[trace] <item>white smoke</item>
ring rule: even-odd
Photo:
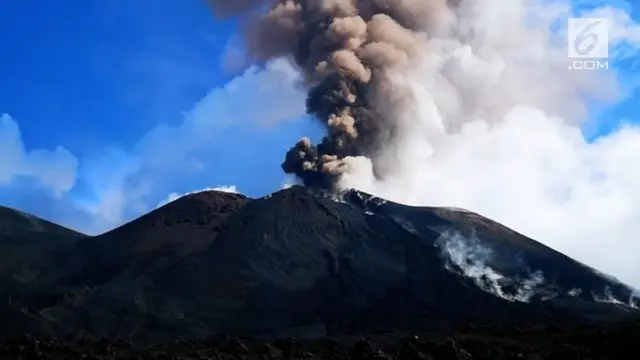
[[[581,295],[583,291],[579,288],[573,288],[566,294],[572,297],[576,297]]]
[[[599,302],[620,305],[628,306],[635,309],[638,309],[640,304],[638,300],[637,294],[633,293],[630,295],[629,299],[624,299],[627,301],[623,301],[615,297],[609,287],[606,287],[603,292],[598,294],[592,292],[591,294],[594,301]]]
[[[448,270],[460,273],[470,278],[482,289],[486,291],[509,301],[528,302],[536,293],[537,288],[544,283],[544,277],[541,271],[532,272],[527,278],[519,279],[509,278],[495,270],[488,264],[492,259],[494,253],[492,249],[483,244],[481,240],[474,236],[466,237],[458,232],[446,231],[440,235],[436,242],[447,262],[445,266]],[[516,290],[507,292],[504,288],[506,283]]]
[[[630,306],[636,309],[640,309],[640,292],[635,291],[630,297],[629,302]]]
[[[221,185],[213,188],[209,187],[202,189],[181,194],[174,192],[169,194],[166,199],[159,202],[156,208],[158,208],[185,196],[204,192],[213,191],[223,192],[230,193],[240,193],[235,185]]]
[[[640,211],[640,127],[628,124],[593,142],[586,141],[580,127],[589,119],[590,104],[605,106],[619,102],[624,94],[616,70],[588,71],[569,70],[565,37],[567,18],[573,14],[569,3],[528,0],[498,0],[480,1],[462,0],[455,22],[424,43],[424,50],[411,69],[389,75],[399,87],[410,88],[415,100],[399,109],[378,99],[381,109],[401,123],[396,140],[385,143],[374,158],[348,158],[348,173],[341,178],[340,187],[358,189],[392,200],[413,205],[454,206],[468,209],[498,221],[600,270],[613,274],[631,285],[640,286],[640,223],[637,219]],[[640,39],[640,27],[622,10],[605,7],[580,16],[606,16],[609,20],[611,44],[613,56],[629,58]],[[382,181],[373,177],[373,163],[387,171]]]

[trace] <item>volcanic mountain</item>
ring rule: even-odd
[[[544,245],[477,214],[459,209],[405,206],[353,190],[334,195],[297,186],[254,200],[239,194],[210,191],[185,196],[108,233],[91,238],[12,210],[3,209],[0,214],[2,259],[15,266],[0,266],[0,275],[5,289],[0,307],[0,336],[25,332],[35,334],[112,336],[143,341],[205,336],[216,333],[276,336],[308,336],[389,330],[407,332],[445,328],[471,323],[568,321],[589,322],[616,320],[637,314],[633,289]]]

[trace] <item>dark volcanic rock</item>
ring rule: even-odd
[[[250,200],[241,194],[209,191],[183,197],[118,228],[97,237],[83,242],[77,247],[70,250],[75,257],[75,264],[82,264],[76,268],[76,273],[64,281],[66,285],[98,286],[117,278],[133,278],[155,268],[166,266],[179,258],[203,251],[219,236],[224,219]]]
[[[12,305],[11,321],[0,325],[0,335],[24,331],[40,334],[110,336],[138,340],[164,340],[176,337],[205,337],[219,332],[243,335],[313,337],[354,333],[440,331],[468,323],[480,324],[550,322],[578,322],[620,319],[635,314],[630,306],[595,302],[594,298],[613,298],[629,304],[632,289],[545,246],[478,215],[461,210],[401,206],[353,190],[334,198],[302,187],[294,187],[254,201],[237,194],[207,192],[186,196],[104,235],[62,245],[55,249],[55,256],[38,261],[39,286],[31,289],[18,305]],[[466,349],[447,343],[432,351],[455,352],[464,358]],[[404,350],[425,355],[423,350],[413,345]]]
[[[45,270],[39,265],[43,262],[59,260],[57,253],[58,249],[75,244],[88,236],[71,230],[23,212],[0,206],[0,325],[0,334],[10,333],[14,324],[26,327],[49,329],[38,317],[31,314],[29,309],[37,308],[42,305],[40,301],[43,288],[41,280]]]
[[[0,359],[91,359],[102,360],[147,359],[193,359],[235,359],[258,360],[278,359],[337,360],[472,360],[510,360],[514,359],[531,360],[575,359],[586,360],[617,360],[634,351],[640,334],[640,323],[636,321],[607,326],[591,327],[566,326],[550,332],[545,327],[490,327],[476,330],[472,333],[449,332],[438,334],[430,333],[407,337],[395,334],[355,338],[346,336],[311,340],[297,341],[293,339],[265,339],[226,337],[210,337],[205,339],[185,341],[179,340],[150,345],[136,345],[115,339],[67,341],[26,336],[0,341]]]
[[[17,278],[24,278],[23,282],[28,282],[29,275],[23,266],[30,265],[53,249],[76,241],[87,236],[23,212],[0,206],[0,257],[0,276],[11,273]],[[18,274],[13,274],[14,271],[22,272],[22,277]]]

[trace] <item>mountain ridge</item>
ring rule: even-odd
[[[353,190],[336,195],[296,186],[254,200],[240,194],[209,191],[182,197],[109,232],[58,247],[53,257],[46,257],[31,265],[35,280],[14,289],[11,305],[4,305],[5,313],[13,311],[12,321],[0,326],[0,335],[20,331],[50,334],[72,334],[78,331],[97,336],[109,336],[145,340],[162,340],[176,335],[197,337],[215,333],[231,333],[268,336],[288,334],[315,336],[387,328],[414,331],[472,323],[546,320],[595,321],[621,319],[634,314],[633,290],[556,251],[473,212],[441,208],[405,206]]]
[[[4,236],[10,236],[21,235],[27,232],[35,233],[47,230],[50,233],[75,236],[88,236],[80,232],[41,218],[20,210],[0,205],[0,233]]]

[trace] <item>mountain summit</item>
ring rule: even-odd
[[[161,340],[178,336],[202,337],[213,333],[310,336],[383,330],[410,331],[445,328],[470,323],[559,320],[588,322],[620,319],[636,313],[637,301],[631,288],[544,245],[477,214],[459,209],[404,206],[357,191],[330,194],[297,186],[254,200],[241,195],[211,191],[185,196],[106,234],[94,237],[80,237],[57,245],[26,266],[32,275],[28,278],[17,276],[18,268],[5,268],[0,275],[12,292],[6,294],[0,309],[7,320],[0,323],[0,335],[21,332],[58,335],[83,333],[142,340]],[[0,246],[12,239],[0,233]]]

